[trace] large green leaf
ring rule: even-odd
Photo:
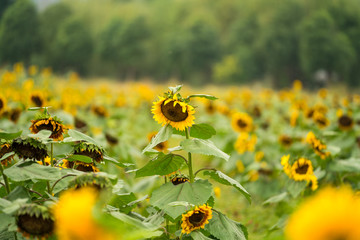
[[[172,133],[172,128],[170,125],[166,125],[162,127],[155,137],[152,138],[150,142],[145,148],[142,152],[143,153],[147,152],[149,151],[160,143],[161,143],[168,140],[171,137]]]
[[[201,139],[196,138],[192,139],[186,139],[179,144],[184,148],[184,150],[192,153],[196,153],[215,156],[227,160],[225,161],[229,160],[230,156],[222,151],[216,147],[212,141]]]
[[[276,195],[272,197],[271,197],[265,201],[264,200],[263,205],[267,204],[280,202],[287,199],[288,195],[288,193],[287,192],[283,192],[283,193]]]
[[[0,139],[10,140],[14,139],[18,137],[22,134],[22,131],[18,131],[20,132],[10,133],[4,132],[0,132]]]
[[[205,236],[205,235],[200,232],[201,231],[196,230],[196,231],[191,232],[191,234],[190,234],[193,239],[194,240],[210,240],[212,239]]]
[[[251,201],[251,197],[249,193],[246,190],[239,182],[234,179],[233,179],[220,171],[216,170],[218,171],[204,171],[204,175],[208,175],[209,176],[216,181],[222,184],[232,186],[242,193],[250,203]]]
[[[221,240],[246,240],[248,239],[247,232],[246,228],[241,224],[230,219],[221,213],[213,211],[212,219],[210,219],[209,223],[205,226],[205,230],[206,230],[218,239]]]
[[[183,166],[184,160],[181,156],[172,154],[168,154],[166,155],[162,153],[161,153],[153,160],[152,160],[142,168],[136,171],[136,177],[140,177],[156,175],[165,175],[169,174],[178,170]]]
[[[4,170],[5,175],[6,175],[13,181],[39,180],[56,180],[60,178],[61,176],[61,170],[58,168],[46,166],[41,165],[34,162],[28,161],[18,164],[14,165],[11,167]]]
[[[37,139],[41,141],[47,141],[45,140],[49,141],[50,140],[49,138],[52,133],[52,131],[48,130],[42,130],[37,133],[35,134],[28,134],[28,137],[31,137]]]
[[[71,161],[79,161],[87,163],[91,163],[93,162],[92,158],[88,157],[88,156],[73,154],[66,158],[66,160]]]
[[[195,124],[190,127],[190,136],[196,138],[204,139],[208,139],[212,137],[212,136],[216,134],[216,131],[211,125],[203,123],[199,123],[201,124]],[[185,136],[185,131],[181,131],[174,129],[172,133],[184,136]]]
[[[192,183],[185,182],[185,183],[174,185],[170,182],[163,185],[159,188],[154,191],[150,200],[150,204],[154,206],[164,210],[168,215],[175,219],[183,213],[189,209],[185,206],[181,205],[172,206],[171,203],[176,202],[186,202],[190,204],[197,205],[201,205],[207,202],[211,195],[212,191],[212,185],[206,180],[197,180],[196,182]]]
[[[289,193],[290,193],[292,197],[296,198],[306,187],[307,186],[307,182],[305,181],[297,181],[290,179],[289,179],[286,185],[287,185],[287,189]]]
[[[120,211],[125,213],[127,214],[136,206],[133,204],[129,204],[137,200],[135,195],[133,194],[135,193],[124,193],[122,194],[118,194],[113,197],[109,204],[110,205],[115,207],[119,209]]]
[[[68,132],[69,136],[70,136],[72,141],[84,141],[95,144],[95,145],[100,146],[100,144],[92,138],[91,137],[76,130],[72,129],[71,128]]]

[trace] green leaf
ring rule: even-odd
[[[92,138],[91,137],[76,130],[72,129],[71,128],[68,132],[69,136],[71,137],[73,141],[84,141],[95,144],[95,145],[100,146],[100,144]]]
[[[75,155],[70,155],[70,156],[66,158],[66,160],[71,161],[79,161],[87,163],[91,163],[93,162],[92,158],[91,158],[87,156],[74,154]]]
[[[23,186],[16,186],[9,194],[7,197],[7,199],[11,201],[15,201],[17,199],[29,199],[31,198],[29,193],[27,189]]]
[[[218,171],[204,171],[204,175],[208,175],[209,176],[214,180],[222,184],[232,186],[242,193],[249,202],[251,203],[251,197],[250,195],[242,185],[237,181],[228,176],[220,171],[216,170]]]
[[[168,205],[174,202],[187,202],[197,206],[206,203],[211,195],[212,191],[212,185],[206,180],[198,180],[193,183],[186,182],[178,185],[174,185],[170,182],[163,185],[159,188],[154,191],[150,199],[150,204],[154,206],[164,210],[169,216],[175,219],[183,213],[188,210],[186,206],[178,205],[174,206]]]
[[[172,93],[172,94],[176,94],[179,90],[180,91],[183,85],[178,85],[175,87],[168,87]]]
[[[360,171],[360,159],[352,158],[351,158],[347,160],[339,160],[331,162],[329,168],[331,171],[338,172],[352,172],[359,173]]]
[[[19,164],[16,164],[4,170],[5,175],[6,175],[12,180],[17,182],[21,181],[32,180],[56,180],[61,177],[61,170],[58,168],[46,166],[41,165],[34,162],[27,161]]]
[[[223,159],[227,161],[229,160],[230,156],[222,151],[216,147],[212,141],[195,138],[193,139],[186,139],[179,144],[184,148],[184,150],[192,153],[196,153],[215,156]]]
[[[330,146],[327,146],[327,148],[332,156],[336,156],[337,155],[341,152],[341,148],[337,146],[332,145],[328,145]]]
[[[218,98],[214,96],[205,94],[194,94],[187,97],[189,99],[195,97],[201,98],[205,98],[209,100],[217,100]]]
[[[230,219],[221,213],[213,211],[212,219],[210,219],[208,224],[204,226],[206,231],[207,231],[215,237],[220,240],[246,240],[248,239],[247,232],[246,228],[241,224]]]
[[[160,143],[161,143],[168,140],[171,137],[172,133],[172,128],[170,125],[166,125],[162,127],[155,137],[152,138],[150,142],[145,148],[142,152],[143,154],[146,152],[147,152],[156,146]]]
[[[20,132],[12,133],[0,132],[0,139],[11,140],[16,138],[20,136],[21,136],[22,132],[23,131],[18,131]]]
[[[49,139],[49,138],[52,133],[52,131],[48,130],[42,130],[37,133],[35,134],[28,134],[28,136],[33,138],[41,140],[45,140]]]
[[[200,232],[201,231],[195,230],[197,231],[192,231],[190,235],[191,235],[191,237],[195,240],[210,240],[212,239],[205,236],[205,235]]]
[[[0,158],[0,162],[1,161],[15,154],[14,152],[10,152],[5,154]]]
[[[26,110],[30,111],[36,111],[42,109],[51,108],[51,106],[46,106],[48,107],[31,107]]]
[[[280,202],[286,199],[287,199],[288,193],[286,192],[279,194],[275,196],[271,197],[270,198],[263,202],[263,205],[267,204]]]
[[[0,213],[0,220],[1,218],[0,225],[0,232],[3,232],[1,231],[6,230],[11,223],[15,223],[15,218],[6,214],[2,213]],[[4,239],[8,239],[6,238],[1,238]]]
[[[285,185],[287,185],[287,189],[289,193],[290,193],[292,197],[296,198],[306,187],[307,186],[307,182],[305,181],[297,181],[290,179],[289,179],[288,183]]]
[[[216,131],[211,125],[203,123],[199,124],[195,124],[190,127],[190,136],[196,138],[204,139],[208,139],[212,137],[214,135],[216,135]],[[179,135],[185,136],[185,131],[181,131],[174,129],[173,128],[173,133]]]
[[[136,200],[136,195],[135,197],[134,193],[125,193],[123,194],[119,194],[114,196],[112,200],[110,201],[109,205],[113,206],[119,209],[120,211],[125,213],[128,214],[134,206],[135,205],[130,205],[128,204]]]
[[[168,154],[166,155],[162,153],[160,153],[155,159],[150,161],[150,162],[140,169],[136,171],[136,177],[140,177],[156,175],[166,175],[176,171],[180,169],[184,163],[184,159],[181,156],[172,154]]]

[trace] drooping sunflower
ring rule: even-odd
[[[10,144],[9,143],[5,143],[0,146],[0,158],[1,158],[6,154],[12,152],[12,149]],[[13,159],[13,155],[12,155],[1,161],[1,164],[4,166],[8,166],[6,165],[10,164]]]
[[[194,210],[191,210],[186,213],[182,214],[182,223],[181,225],[182,229],[182,233],[184,233],[188,234],[195,230],[202,228],[207,224],[212,217],[212,212],[211,207],[204,204],[200,206],[196,206]]]
[[[61,168],[73,168],[79,171],[86,172],[98,172],[100,171],[96,166],[94,163],[87,163],[79,161],[74,161],[62,160]]]
[[[338,189],[330,187],[323,189],[317,194],[308,199],[300,205],[296,211],[291,215],[285,228],[285,234],[288,240],[355,240],[360,239],[360,229],[358,225],[360,221],[360,200],[352,191],[349,187],[344,187],[344,186]]]
[[[49,208],[32,203],[21,206],[17,212],[16,217],[16,222],[18,227],[18,231],[22,233],[24,237],[28,238],[41,239],[46,239],[53,233],[54,227],[54,219],[51,213]]]
[[[86,142],[81,142],[74,145],[74,149],[73,153],[77,155],[82,155],[87,156],[91,158],[95,161],[99,163],[103,161],[103,155],[105,151],[103,148],[96,145],[92,143]]]
[[[167,150],[168,146],[168,141],[164,141],[166,142],[162,142],[156,145],[154,148],[155,149],[161,152],[163,152]],[[156,136],[157,132],[152,132],[147,135],[149,141],[151,141],[152,138]]]
[[[194,123],[194,119],[195,119],[194,115],[195,111],[193,107],[187,103],[177,98],[177,94],[171,97],[159,97],[158,101],[153,103],[153,106],[151,111],[154,115],[154,120],[163,125],[169,124],[174,128],[180,131],[184,131],[187,127],[191,127]]]
[[[242,132],[250,132],[253,128],[253,121],[251,117],[251,116],[246,113],[242,112],[236,112],[238,113],[234,113],[232,116],[231,124],[234,130],[241,133]]]
[[[100,176],[94,173],[85,173],[87,174],[83,174],[76,177],[68,184],[68,188],[78,189],[86,187],[91,187],[99,191],[99,190],[106,189],[110,189],[112,185],[110,181],[107,177],[103,176]]]
[[[183,183],[188,182],[190,181],[188,177],[182,174],[174,174],[176,175],[172,175],[170,178],[170,180],[173,184],[174,185],[182,184]]]
[[[328,147],[324,144],[318,139],[316,137],[313,132],[310,131],[307,135],[305,141],[312,146],[313,149],[318,156],[320,156],[321,159],[326,159],[329,155],[330,157],[330,153],[325,151],[327,148]]]
[[[31,120],[32,124],[29,128],[31,132],[35,134],[42,130],[50,130],[52,133],[49,137],[56,141],[61,140],[63,140],[63,134],[67,128],[62,124],[61,120],[60,120],[56,117],[47,116],[43,115],[39,115],[35,120]]]
[[[350,130],[351,130],[354,124],[354,122],[352,118],[348,115],[346,114],[341,115],[338,119],[338,125],[340,129],[345,131]]]
[[[24,160],[29,159],[41,161],[43,159],[48,155],[47,152],[47,148],[45,144],[36,139],[28,137],[29,138],[23,138],[19,137],[21,138],[14,139],[11,145],[12,150],[20,157],[18,158],[23,158]]]

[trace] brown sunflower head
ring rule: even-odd
[[[66,128],[58,118],[49,116],[39,116],[35,120],[31,120],[32,124],[29,128],[31,132],[35,134],[42,130],[48,130],[52,132],[52,133],[49,137],[53,139],[54,140],[63,140],[63,134],[67,128]]]
[[[87,156],[91,158],[95,161],[99,163],[103,161],[103,159],[104,149],[92,143],[86,142],[78,142],[74,147],[74,154],[78,155],[82,155]]]
[[[11,109],[9,112],[9,118],[12,122],[17,123],[18,119],[20,118],[21,112],[22,112],[20,108],[13,108],[15,109]]]
[[[87,163],[79,161],[73,161],[63,160],[61,166],[63,168],[68,168],[75,169],[79,171],[86,172],[99,172],[99,170],[93,162],[91,163]]]
[[[212,212],[211,207],[204,204],[204,205],[200,206],[196,206],[194,210],[191,210],[184,214],[182,214],[182,223],[181,225],[182,229],[182,233],[184,233],[188,234],[195,230],[202,228],[207,224],[212,217]]]
[[[32,94],[30,98],[32,103],[37,107],[44,107],[45,105],[45,101],[44,97],[40,94],[33,93],[35,94]]]
[[[74,124],[76,129],[86,129],[87,127],[87,123],[80,118],[79,117],[75,117],[74,120]]]
[[[31,203],[32,204],[26,204],[19,208],[16,215],[16,222],[18,227],[18,231],[22,233],[26,237],[38,239],[44,239],[50,236],[54,229],[54,220],[49,208],[35,204]]]
[[[45,144],[36,139],[28,137],[29,138],[23,138],[19,137],[21,138],[14,139],[11,145],[12,150],[20,157],[18,158],[23,158],[24,160],[28,159],[41,161],[43,159],[48,155],[47,152],[47,148]]]
[[[349,116],[345,114],[343,115],[338,118],[338,125],[340,129],[345,130],[349,130],[353,127],[354,123],[353,119]]]

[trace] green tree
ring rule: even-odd
[[[13,63],[19,61],[29,62],[32,54],[39,51],[40,47],[40,42],[39,25],[38,16],[34,5],[28,0],[18,0],[7,9],[4,14],[0,24],[0,58],[2,63]]]

